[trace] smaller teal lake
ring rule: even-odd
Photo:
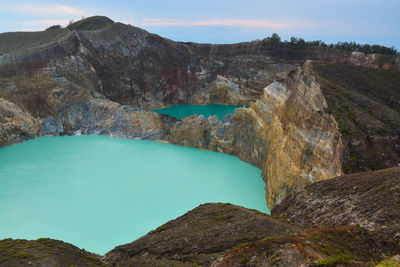
[[[133,241],[168,221],[174,219],[201,204],[209,202],[227,202],[268,213],[265,197],[265,184],[261,177],[261,170],[232,156],[214,152],[156,142],[112,138],[105,136],[65,136],[63,137],[42,137],[0,149],[0,239],[9,238],[35,239],[48,237],[65,241],[92,252],[103,254],[116,246]]]
[[[216,115],[221,121],[225,115],[230,113],[234,113],[235,109],[243,106],[213,104],[210,105],[179,105],[153,110],[155,112],[171,116],[179,119],[185,117],[193,115],[202,115],[207,118],[207,117]]]

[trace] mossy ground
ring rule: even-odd
[[[45,266],[103,266],[99,256],[80,249],[74,246],[64,242],[45,238],[40,239],[34,240],[8,239],[0,240],[0,266],[26,266],[30,261],[34,266],[38,265]]]

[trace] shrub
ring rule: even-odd
[[[335,266],[339,264],[347,264],[352,262],[353,258],[351,255],[345,254],[339,254],[329,257],[317,261],[317,264],[321,266]]]
[[[47,28],[46,29],[45,31],[57,30],[62,28],[61,25],[53,25]]]

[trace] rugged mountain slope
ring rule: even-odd
[[[400,161],[400,72],[392,69],[374,69],[340,63],[316,62],[312,65],[328,105],[328,109],[335,116],[342,134],[342,140],[345,145],[343,161],[344,171],[348,173],[386,168],[397,165]]]
[[[242,207],[226,204],[217,203],[215,204],[205,204],[198,207],[182,216],[163,225],[132,243],[116,247],[116,248],[106,254],[106,262],[112,265],[125,266],[132,264],[144,264],[150,266],[152,261],[160,265],[176,262],[176,264],[210,265],[213,260],[225,250],[245,242],[261,239],[266,236],[274,236],[294,233],[300,230],[297,226],[288,224],[272,217],[254,210],[249,210]]]
[[[394,237],[400,240],[400,167],[370,172],[360,173],[342,176],[308,185],[302,189],[289,193],[286,199],[272,210],[272,214],[286,217],[291,221],[310,228],[319,225],[327,225],[336,226],[356,224],[385,237]]]
[[[222,204],[208,204],[202,205],[180,217],[160,227],[141,238],[131,243],[117,247],[105,255],[105,262],[113,266],[242,266],[302,266],[311,266],[319,260],[330,262],[336,261],[361,266],[369,266],[370,261],[379,261],[400,252],[400,246],[392,240],[377,237],[362,228],[353,226],[337,227],[320,227],[304,231],[296,225],[291,225],[278,217],[273,217],[232,205]]]

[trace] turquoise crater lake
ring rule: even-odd
[[[179,216],[203,203],[210,202],[228,202],[268,213],[265,198],[265,186],[259,169],[232,156],[213,152],[155,142],[112,138],[105,136],[66,136],[64,137],[43,137],[0,149],[0,239],[9,238],[35,239],[45,237],[66,241],[92,252],[103,254],[118,245],[131,242],[166,222]]]
[[[235,109],[243,106],[224,105],[216,104],[211,104],[209,105],[179,105],[153,110],[155,112],[171,116],[179,119],[185,117],[193,115],[202,115],[206,118],[210,116],[217,116],[221,121],[225,115],[230,113],[234,113]]]

